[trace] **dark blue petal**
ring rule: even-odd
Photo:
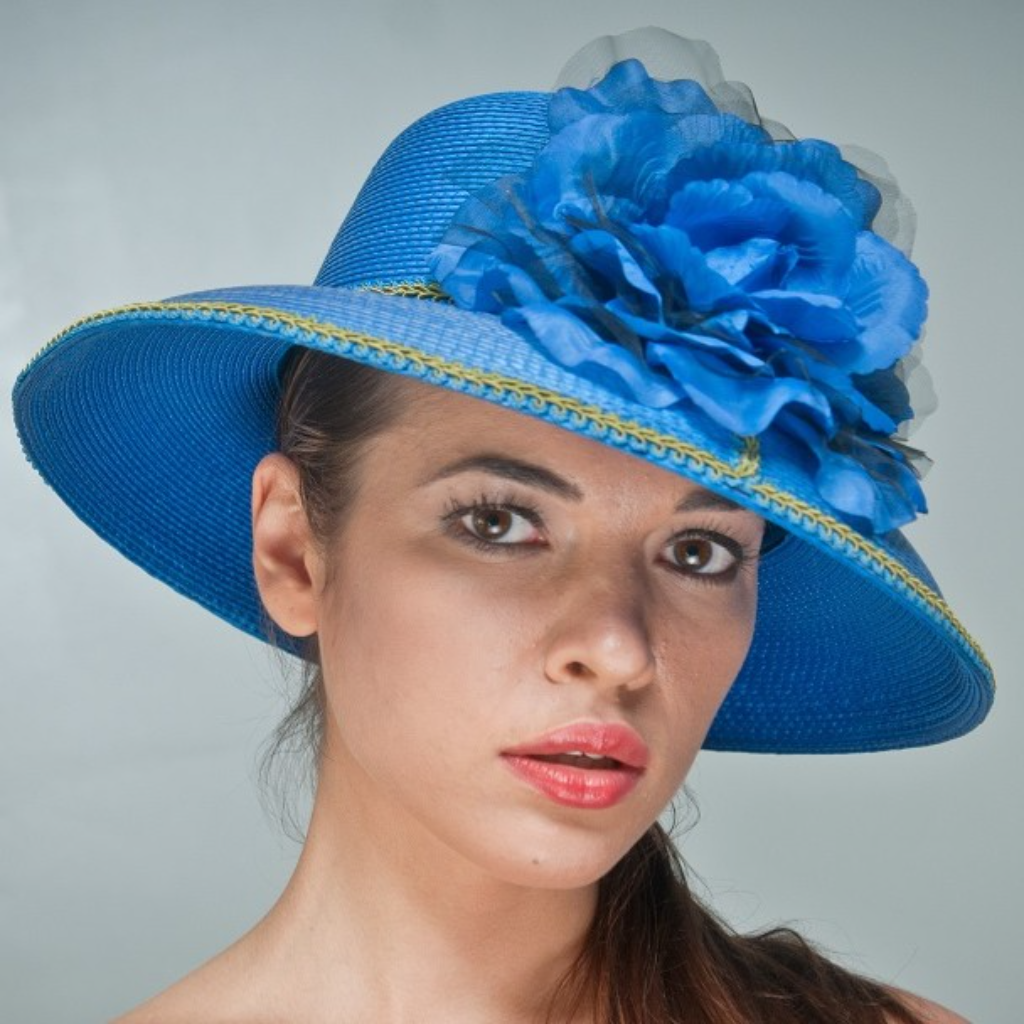
[[[691,150],[672,170],[668,183],[670,191],[677,191],[688,182],[720,179],[734,182],[753,172],[785,172],[800,180],[811,182],[833,196],[843,205],[858,230],[869,227],[881,204],[880,194],[874,186],[859,177],[855,167],[844,160],[836,146],[820,140],[807,140],[779,143],[741,137],[741,131],[731,135],[723,129],[722,145],[709,145]]]
[[[806,382],[790,378],[778,378],[723,373],[719,368],[708,369],[699,355],[682,347],[651,343],[647,350],[649,361],[654,365],[664,366],[690,399],[714,420],[727,429],[742,435],[756,435],[767,429],[781,409],[792,403],[804,406],[819,417],[822,423],[829,423],[831,416],[828,403],[818,391]]]
[[[709,360],[718,359],[722,372],[734,372],[747,375],[763,372],[770,372],[760,354],[751,351],[748,345],[736,342],[730,335],[730,324],[719,325],[719,317],[702,326],[707,330],[680,330],[662,321],[649,320],[632,314],[616,300],[607,304],[607,309],[616,316],[617,320],[634,333],[639,338],[702,353],[709,368],[714,364]]]
[[[632,232],[644,249],[662,269],[657,281],[669,322],[686,326],[700,318],[700,314],[712,310],[733,292],[733,288],[725,278],[710,267],[704,253],[692,244],[686,233],[668,225],[635,225]]]
[[[797,291],[765,290],[752,295],[752,304],[764,313],[774,325],[804,341],[824,344],[845,341],[856,337],[858,324],[855,318],[840,299],[832,295]],[[823,358],[829,358],[827,351],[823,351]]]
[[[774,146],[780,159],[778,169],[815,183],[838,199],[843,205],[858,228],[867,229],[881,206],[881,196],[876,187],[860,177],[855,167],[844,159],[836,146],[826,141],[817,139],[805,139]]]
[[[603,231],[588,231],[575,236],[570,243],[570,248],[574,256],[593,273],[600,275],[609,286],[612,295],[629,302],[634,309],[646,311],[647,316],[660,318],[661,296],[638,261],[638,254],[629,249],[617,238]]]
[[[820,468],[816,476],[816,485],[829,504],[847,516],[862,520],[866,527],[882,533],[902,527],[927,510],[923,493],[913,472],[899,459],[877,449],[870,455],[860,451],[858,459],[830,449],[824,452]]]
[[[880,432],[891,433],[899,423],[911,419],[914,413],[910,403],[910,396],[906,385],[892,369],[877,370],[867,375],[854,375],[851,379],[859,393],[863,395],[866,401],[878,409],[894,423],[892,427],[872,427]]]

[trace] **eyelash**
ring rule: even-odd
[[[498,553],[496,549],[521,547],[525,545],[488,541],[475,535],[462,525],[461,520],[468,514],[486,511],[507,511],[521,516],[537,528],[541,528],[542,522],[538,509],[518,503],[512,496],[504,496],[481,494],[474,502],[467,504],[462,503],[453,498],[449,503],[449,510],[443,518],[446,531],[457,539],[469,544],[487,553],[493,554]]]
[[[476,500],[468,504],[450,498],[448,509],[442,520],[446,531],[456,539],[488,554],[494,555],[504,548],[533,547],[538,545],[489,541],[479,537],[462,524],[461,520],[470,514],[489,511],[506,511],[521,516],[538,529],[542,526],[542,518],[536,508],[520,504],[513,496],[482,493]],[[687,572],[684,567],[671,562],[666,563],[683,577],[701,584],[720,585],[732,582],[741,572],[746,571],[756,564],[759,552],[712,528],[692,527],[673,535],[667,543],[672,544],[691,539],[705,539],[725,548],[734,559],[733,563],[726,571],[715,573]]]

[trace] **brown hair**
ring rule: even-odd
[[[586,1007],[601,1024],[781,1024],[788,1021],[803,1024],[922,1024],[921,1019],[882,985],[836,965],[791,928],[781,927],[750,935],[738,934],[699,901],[689,888],[684,865],[668,833],[656,822],[599,883],[597,909],[577,959],[552,996],[548,1020],[557,1012],[569,1019]],[[316,541],[325,546],[341,527],[358,491],[358,462],[366,444],[399,416],[401,377],[326,354],[298,348],[291,351],[282,368],[282,392],[278,410],[277,441],[279,449],[297,464],[302,496]],[[263,763],[264,775],[277,754],[288,749],[309,754],[312,774],[318,769],[323,732],[324,692],[314,637],[303,648],[303,684],[292,709],[276,730]],[[268,633],[272,641],[278,635],[268,618]]]

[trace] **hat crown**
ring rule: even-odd
[[[471,97],[443,106],[421,117],[397,136],[374,166],[333,241],[314,284],[326,287],[351,287],[431,280],[428,257],[441,239],[458,209],[471,193],[505,175],[526,169],[549,139],[547,114],[550,95],[539,92],[504,92]]]

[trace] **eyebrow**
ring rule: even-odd
[[[552,471],[536,464],[505,456],[488,453],[480,453],[459,459],[442,467],[434,474],[423,482],[423,486],[464,472],[479,471],[534,487],[573,502],[580,502],[584,496],[582,491],[578,486]],[[698,488],[680,500],[675,507],[676,512],[687,512],[708,509],[732,512],[747,511],[744,507],[728,498],[703,488]]]

